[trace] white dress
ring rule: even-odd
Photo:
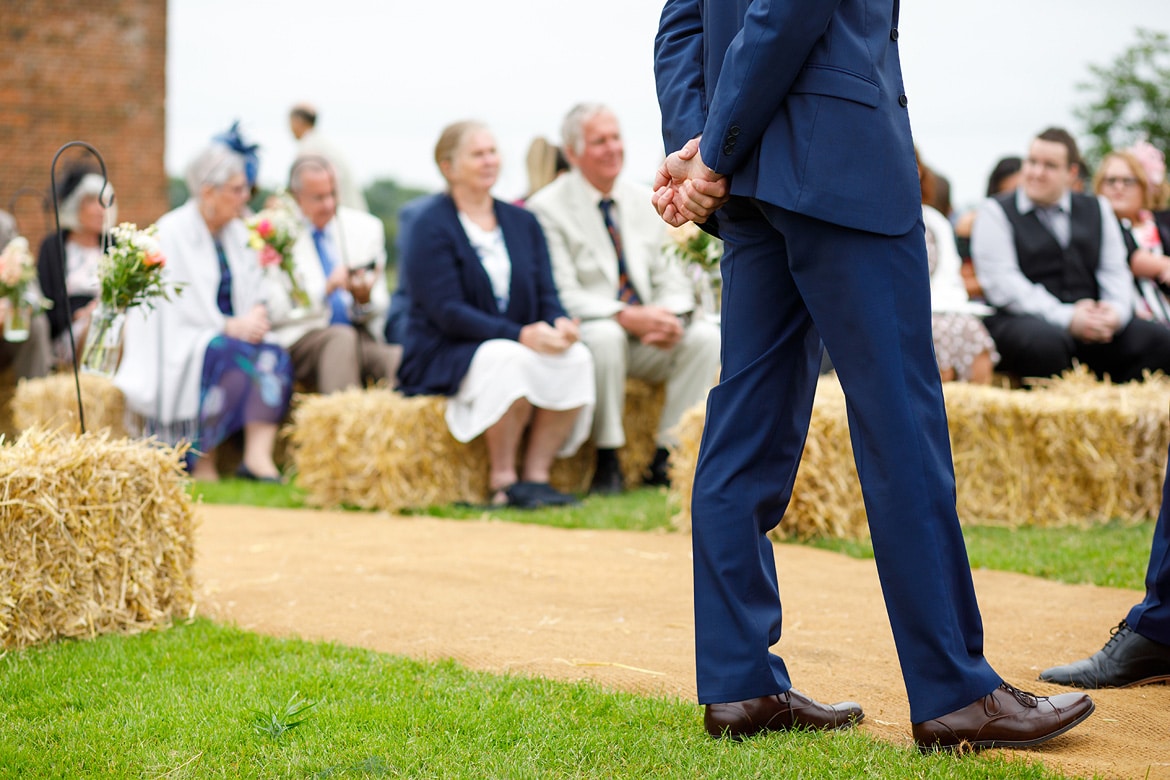
[[[445,418],[452,436],[460,442],[469,442],[501,419],[516,400],[524,397],[533,407],[558,411],[581,408],[571,432],[558,454],[567,457],[575,453],[591,432],[595,395],[594,367],[591,353],[582,343],[576,343],[563,353],[551,355],[539,353],[511,339],[491,339],[479,345],[457,394],[448,400]],[[467,220],[461,220],[469,238],[492,281],[497,300],[503,310],[507,304],[507,282],[511,265],[500,229],[485,231]]]

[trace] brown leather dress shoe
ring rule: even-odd
[[[1093,712],[1095,705],[1085,693],[1071,693],[1050,697],[1040,697],[1021,691],[1003,682],[999,687],[982,698],[963,708],[929,721],[912,725],[913,738],[922,752],[942,750],[977,750],[996,747],[1016,748],[1033,746],[1064,733],[1080,723]]]
[[[861,722],[865,716],[859,704],[844,702],[833,705],[824,705],[792,689],[784,693],[736,702],[707,704],[705,709],[704,724],[709,735],[740,740],[764,731],[784,731],[796,729],[815,730],[827,730],[848,728]]]

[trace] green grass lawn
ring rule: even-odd
[[[201,620],[133,637],[105,636],[92,641],[64,641],[0,657],[0,776],[42,778],[401,778],[1060,778],[1018,758],[928,756],[858,733],[769,735],[737,745],[709,739],[701,731],[698,708],[687,702],[603,691],[593,686],[471,672],[452,663],[427,663],[329,644],[266,638]]]
[[[701,712],[693,703],[604,691],[595,686],[477,673],[450,663],[427,663],[329,644],[271,639],[200,619],[137,636],[105,636],[92,641],[64,641],[0,656],[0,777],[301,778],[823,778],[1060,778],[1022,756],[925,757],[908,748],[879,741],[862,732],[770,735],[735,745],[708,739],[701,730]],[[972,564],[1062,580],[1140,588],[1152,529],[1151,524],[1056,531],[969,528],[965,530]],[[570,528],[612,528],[669,533],[671,512],[664,490],[645,489],[610,498],[588,497],[581,507],[532,511],[491,510],[500,519]],[[232,481],[192,486],[202,502],[300,508],[305,494],[294,487]],[[426,514],[466,520],[481,519],[485,509],[433,506]],[[820,541],[815,545],[860,557],[873,555],[867,543]]]

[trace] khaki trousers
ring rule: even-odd
[[[397,385],[396,373],[401,360],[402,346],[385,344],[375,340],[368,332],[350,325],[332,325],[305,334],[288,349],[294,365],[295,380],[317,392],[327,394],[354,387],[361,387],[364,379],[385,380],[391,388]]]
[[[673,428],[687,409],[705,400],[708,390],[717,382],[720,357],[720,331],[718,326],[705,320],[695,320],[686,329],[682,340],[669,350],[644,345],[632,337],[613,319],[598,319],[580,323],[581,341],[589,347],[594,357],[597,398],[593,427],[593,440],[598,448],[618,448],[626,444],[623,422],[626,378],[634,377],[653,383],[665,383],[665,403],[656,435],[656,443],[661,447],[677,446],[678,440]]]

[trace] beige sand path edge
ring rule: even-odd
[[[457,521],[378,514],[200,505],[196,569],[201,614],[262,634],[324,640],[428,660],[452,658],[472,669],[593,682],[605,688],[694,700],[690,538],[678,533],[567,530],[495,521]],[[873,563],[800,546],[779,545],[775,552],[785,609],[785,633],[779,646],[797,687],[825,701],[854,699],[866,708],[865,730],[896,745],[911,746],[908,707]],[[1021,575],[980,570],[974,575],[985,624],[987,656],[1006,679],[1042,695],[1068,690],[1035,681],[1043,666],[1077,659],[1101,647],[1113,625],[1141,595],[1135,591],[1060,584]],[[1097,710],[1082,727],[1024,754],[1071,775],[1170,780],[1170,685],[1134,689],[1094,692]]]

